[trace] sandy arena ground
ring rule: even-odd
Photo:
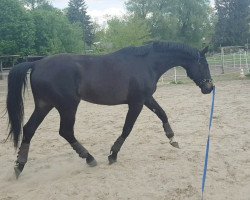
[[[3,143],[7,133],[7,116],[0,117],[0,200],[113,200],[183,200],[188,199],[193,200],[201,198],[201,185],[211,103],[211,95],[202,95],[198,87],[193,84],[179,85],[164,85],[159,86],[154,96],[166,111],[180,145],[181,149],[176,149],[171,146],[164,134],[160,120],[145,107],[138,119],[132,132],[118,155],[118,162],[110,166],[107,159],[111,146],[121,132],[127,110],[127,105],[110,107],[81,102],[78,110],[75,131],[76,137],[95,157],[98,162],[97,166],[93,168],[88,167],[84,160],[80,159],[63,138],[58,135],[59,121],[57,110],[52,110],[37,131],[32,141],[28,162],[18,181],[14,178],[13,165],[16,158],[16,154],[10,141]],[[215,104],[214,125],[213,123],[205,196],[205,200],[250,200],[250,80],[236,80],[236,81],[217,82],[217,91]],[[25,122],[29,117],[33,108],[33,99],[31,91],[26,94],[25,107]],[[6,92],[3,88],[4,81],[0,81],[2,85],[0,93],[0,110],[2,116],[5,105]]]

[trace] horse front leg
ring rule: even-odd
[[[115,142],[111,148],[110,155],[108,156],[109,164],[111,164],[117,161],[117,155],[126,139],[130,133],[131,132],[136,120],[138,117],[143,107],[143,104],[129,104],[129,109],[126,118],[122,133]]]
[[[174,133],[168,121],[168,120],[167,116],[165,112],[161,107],[152,96],[150,99],[149,99],[144,103],[146,106],[147,107],[158,116],[158,118],[162,121],[164,130],[166,135],[169,139],[170,140],[170,144],[174,147],[179,148],[178,142],[176,141],[174,137]]]

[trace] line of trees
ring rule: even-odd
[[[121,18],[114,17],[107,21],[107,25],[102,27],[96,23],[93,22],[87,12],[87,7],[84,0],[70,0],[67,8],[60,10],[52,6],[48,0],[0,0],[0,55],[6,54],[33,55],[47,55],[65,52],[76,53],[86,53],[86,49],[90,49],[96,53],[101,53],[110,52],[131,45],[141,45],[154,40],[174,41],[186,43],[196,47],[201,47],[202,45],[209,44],[216,49],[220,46],[243,45],[249,42],[250,36],[250,0],[215,0],[215,8],[211,7],[210,0],[204,0],[127,0],[125,6],[127,10],[127,15]]]
[[[224,46],[235,46],[233,45],[243,46],[249,42],[250,42],[250,6],[250,0],[215,0],[215,7],[217,11],[217,22],[215,26],[215,33],[213,39],[213,43],[215,47]]]

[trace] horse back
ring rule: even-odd
[[[85,56],[65,54],[61,54],[40,60],[36,65],[32,74],[31,80],[33,89],[39,93],[44,93],[39,95],[44,97],[52,94],[58,98],[68,98],[81,99],[93,103],[107,105],[113,105],[127,103],[132,100],[141,99],[145,97],[144,90],[149,91],[148,88],[152,85],[149,72],[142,64],[140,60],[132,59],[128,57],[108,55],[104,56]]]

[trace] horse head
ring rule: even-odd
[[[186,69],[187,73],[187,74],[196,84],[196,85],[200,87],[202,93],[205,94],[209,94],[213,89],[214,85],[211,76],[207,60],[205,55],[208,51],[208,46],[201,51],[198,51],[197,56],[198,57],[194,59]]]

